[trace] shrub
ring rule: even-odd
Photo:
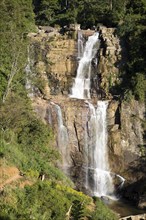
[[[107,220],[117,220],[118,218],[118,216],[107,207],[100,199],[96,198],[96,208],[94,214],[93,212],[92,220],[104,220],[102,219]]]

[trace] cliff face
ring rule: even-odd
[[[35,74],[40,76],[41,80],[43,77],[44,89],[40,92],[36,91],[33,97],[33,105],[39,116],[53,127],[56,138],[56,144],[59,149],[59,123],[57,106],[60,106],[62,115],[63,125],[66,129],[68,135],[67,139],[66,154],[60,166],[71,176],[76,184],[77,188],[82,189],[84,188],[85,176],[86,155],[85,148],[86,143],[85,136],[85,132],[89,133],[88,130],[88,115],[89,109],[86,103],[82,100],[78,100],[70,99],[69,96],[71,86],[76,73],[78,63],[77,56],[77,41],[68,37],[67,35],[63,36],[56,32],[45,33],[41,31],[37,34],[30,34],[33,49],[37,55],[34,64]],[[134,100],[128,103],[124,101],[118,101],[114,100],[111,94],[113,87],[119,84],[120,80],[120,69],[125,61],[124,50],[121,46],[121,43],[115,33],[115,29],[110,28],[100,27],[100,49],[97,54],[98,58],[98,66],[93,77],[95,80],[94,86],[96,85],[98,79],[98,90],[94,90],[100,94],[95,95],[95,91],[91,100],[92,104],[96,104],[97,99],[104,98],[109,99],[108,112],[107,112],[109,158],[112,172],[119,174],[125,178],[129,182],[133,182],[141,178],[144,174],[141,169],[134,171],[139,167],[143,151],[143,133],[142,124],[144,117],[144,105]],[[83,33],[86,37],[94,33],[89,31]]]
[[[137,172],[133,175],[135,168],[138,168],[138,164],[141,159],[142,155],[143,141],[143,134],[142,123],[144,115],[144,105],[137,102],[137,101],[134,100],[129,103],[128,103],[124,101],[120,103],[115,101],[112,101],[109,106],[108,113],[108,121],[109,139],[108,144],[109,144],[111,163],[111,167],[117,172],[115,173],[119,173],[123,176],[124,176],[127,181],[135,181],[141,177],[145,173],[142,174],[141,170],[137,170]]]
[[[46,85],[45,89],[44,94],[47,98],[51,96],[67,93],[68,93],[70,87],[72,82],[72,78],[75,77],[76,73],[77,65],[76,59],[77,55],[77,45],[75,40],[71,39],[66,35],[66,36],[59,34],[54,28],[53,31],[49,33],[48,32],[46,33],[42,30],[40,30],[38,34],[29,34],[31,41],[32,42],[31,47],[33,47],[33,51],[35,58],[35,65],[34,63],[35,70],[41,77],[43,76],[46,80]]]
[[[98,71],[98,73],[100,77],[100,85],[101,89],[105,92],[107,97],[108,97],[110,92],[111,92],[112,88],[120,83],[120,71],[125,61],[125,57],[123,57],[124,49],[125,48],[121,48],[121,43],[119,38],[117,37],[115,28],[110,28],[102,27],[102,25],[99,29],[101,42],[99,58]]]

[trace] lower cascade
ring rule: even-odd
[[[86,187],[92,192],[93,196],[99,196],[97,197],[106,196],[113,196],[114,194],[114,187],[111,174],[109,170],[108,158],[107,139],[107,130],[106,113],[108,102],[106,101],[98,101],[97,104],[97,108],[94,107],[90,102],[86,101],[89,107],[89,111],[88,130],[88,136],[86,140],[87,141],[86,146],[87,161],[86,174]]]

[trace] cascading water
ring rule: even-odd
[[[78,59],[81,59],[83,55],[84,50],[83,37],[82,32],[80,31],[78,31]]]
[[[87,42],[86,43],[83,55],[79,62],[79,65],[77,71],[77,75],[75,79],[75,81],[71,90],[71,94],[70,96],[71,98],[84,99],[90,99],[90,81],[92,69],[91,66],[92,61],[95,56],[97,52],[97,44],[99,40],[99,33],[93,33],[95,34],[89,37]]]
[[[60,106],[52,102],[51,103],[55,108],[56,113],[57,113],[58,129],[58,135],[57,139],[59,150],[61,154],[62,158],[62,169],[63,169],[66,174],[67,172],[68,163],[67,159],[69,158],[68,151],[68,147],[69,141],[67,129],[64,125],[63,122],[62,112]]]
[[[91,190],[93,195],[98,197],[105,196],[109,196],[113,195],[114,189],[114,188],[111,175],[109,171],[108,159],[107,138],[106,112],[108,104],[108,102],[106,101],[99,101],[97,102],[97,106],[96,110],[95,107],[90,103],[86,101],[86,102],[89,106],[89,110],[88,131],[88,144],[86,144],[88,155],[87,154],[88,159],[88,163],[86,173],[86,187]]]
[[[28,92],[28,96],[31,98],[35,97],[34,96],[34,88],[33,86],[30,78],[32,77],[33,73],[32,74],[32,69],[31,67],[33,66],[33,62],[31,58],[30,60],[30,49],[28,46],[28,53],[27,64],[25,68],[26,76],[26,82],[25,87]]]
[[[124,178],[118,174],[116,174],[116,177],[120,180],[120,184],[119,184],[118,188],[123,188],[125,182],[125,178]]]
[[[107,138],[106,115],[106,110],[108,105],[108,101],[98,101],[96,110],[92,104],[86,101],[89,107],[89,119],[87,123],[87,129],[85,129],[85,141],[86,167],[86,186],[87,190],[91,191],[93,195],[101,197],[102,196],[112,195],[114,191],[114,188],[111,175],[109,171],[107,145]],[[72,88],[72,93],[70,96],[71,98],[84,99],[90,99],[90,81],[92,68],[92,61],[95,56],[97,52],[97,46],[99,39],[99,33],[95,33],[89,37],[84,50],[83,57],[82,55],[83,45],[82,36],[80,32],[78,34],[78,57],[80,58],[79,65],[77,71],[77,75],[75,79],[75,82]]]

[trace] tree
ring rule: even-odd
[[[40,0],[40,2],[38,3],[39,2],[34,2],[36,6],[35,8],[36,14],[36,18],[37,24],[50,25],[54,23],[56,14],[57,14],[60,8],[60,6],[58,2],[58,0],[48,0],[50,1],[44,0]],[[38,9],[37,4],[39,4],[39,7]]]
[[[128,0],[126,6],[125,17],[124,17],[122,22],[118,29],[119,31],[119,35],[124,39],[127,50],[127,62],[123,70],[124,74],[122,75],[123,79],[123,81],[121,87],[125,94],[129,94],[134,95],[137,100],[145,101],[144,100],[145,87],[146,67],[146,63],[145,59],[146,53],[146,45],[145,41],[146,29],[145,23],[146,25],[146,1],[144,0],[139,0],[141,1],[135,0]]]
[[[8,95],[12,85],[12,83],[17,73],[22,73],[26,62],[26,55],[27,43],[26,36],[29,31],[34,27],[34,17],[32,8],[32,4],[31,0],[27,1],[27,0],[20,1],[20,0],[8,0],[4,1],[1,1],[0,6],[0,30],[1,28],[0,37],[1,41],[0,54],[0,72],[2,84],[0,86],[0,98],[3,99],[3,103],[5,101]]]

